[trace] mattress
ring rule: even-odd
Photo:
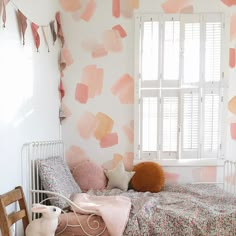
[[[122,195],[130,198],[132,203],[129,219],[124,232],[123,236],[138,236],[143,235],[162,236],[169,235],[182,236],[187,235],[202,236],[211,235],[232,236],[236,235],[236,197],[224,191],[215,185],[207,184],[186,184],[182,185],[168,185],[164,187],[163,191],[156,193],[144,192],[144,193],[131,190],[125,192],[118,189],[99,191],[90,191],[87,193],[102,196]],[[71,235],[86,235],[79,228],[67,227],[66,232],[70,231]],[[86,222],[88,215],[78,215],[80,216],[83,227],[87,227]],[[104,225],[102,219],[97,216],[93,219],[98,219],[102,228]],[[69,215],[71,217],[70,222],[77,220],[71,212]],[[62,219],[60,226],[65,225],[65,214]],[[102,235],[109,235],[106,229]]]

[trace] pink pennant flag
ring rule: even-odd
[[[61,50],[60,54],[60,58],[59,65],[60,69],[61,77],[65,77],[64,76],[63,70],[64,71],[66,67],[66,61],[63,55],[62,50]]]
[[[43,37],[48,49],[48,52],[50,52],[50,50],[48,40],[48,26],[42,26],[43,36]]]
[[[64,35],[62,31],[61,23],[60,16],[60,12],[57,12],[56,15],[57,29],[57,36],[60,38],[62,45],[63,48],[65,40],[64,39]]]
[[[37,47],[37,53],[40,45],[40,37],[38,33],[38,30],[39,26],[32,22],[31,25],[31,27],[35,43],[36,49]]]
[[[6,21],[6,5],[4,0],[2,3],[3,12],[2,10],[2,16],[3,26],[5,29]]]
[[[53,44],[54,44],[57,38],[57,35],[55,31],[55,27],[54,23],[56,22],[53,21],[51,22],[50,23],[50,28],[53,40]]]
[[[61,101],[64,96],[65,94],[65,91],[63,85],[62,80],[60,80],[59,89]]]
[[[25,32],[27,28],[27,19],[19,9],[18,12],[18,17],[20,21],[19,23],[21,28],[21,30],[23,41],[23,45],[25,45]]]

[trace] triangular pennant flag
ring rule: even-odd
[[[60,56],[60,67],[61,77],[65,76],[64,75],[63,72],[66,67],[66,61],[63,55],[62,51],[61,49]]]
[[[40,45],[40,37],[38,33],[38,30],[39,26],[32,22],[31,25],[31,27],[35,43],[36,49],[37,47],[37,53]]]
[[[23,45],[25,45],[25,32],[27,28],[27,20],[26,16],[24,16],[22,12],[19,10],[18,11],[18,17],[20,21],[19,23],[21,28],[22,35],[23,41]]]
[[[64,45],[64,41],[65,43],[64,36],[62,30],[60,16],[60,12],[57,12],[56,15],[57,29],[57,35],[60,39],[62,44],[62,48]]]
[[[2,3],[3,12],[2,10],[2,16],[3,26],[5,29],[6,21],[6,5],[4,0]]]
[[[3,1],[4,0],[0,0],[0,16],[2,13]]]
[[[44,39],[48,49],[48,52],[50,52],[50,50],[48,40],[48,26],[42,26],[42,30]]]
[[[53,40],[53,44],[54,44],[57,38],[56,31],[55,33],[55,28],[54,21],[53,21],[51,22],[50,23],[50,28]]]
[[[59,90],[60,94],[61,101],[63,97],[64,97],[65,93],[62,81],[60,78]]]

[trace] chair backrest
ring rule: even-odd
[[[25,198],[22,187],[19,186],[12,190],[2,195],[0,195],[0,225],[1,231],[3,236],[11,236],[11,231],[10,227],[15,223],[20,220],[22,219],[24,231],[29,223],[29,215],[27,210]],[[11,213],[9,214],[7,213],[6,208],[7,206],[13,203],[17,203],[18,202],[19,204],[19,210]]]

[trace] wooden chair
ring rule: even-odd
[[[0,225],[1,231],[3,236],[11,236],[11,232],[10,227],[15,223],[20,220],[24,221],[23,222],[23,229],[25,230],[27,226],[29,223],[29,215],[27,210],[26,203],[22,187],[18,186],[20,187],[17,187],[13,190],[6,193],[2,195],[0,195]],[[19,211],[13,212],[9,214],[7,213],[6,208],[9,205],[16,202],[20,203],[19,204]]]

